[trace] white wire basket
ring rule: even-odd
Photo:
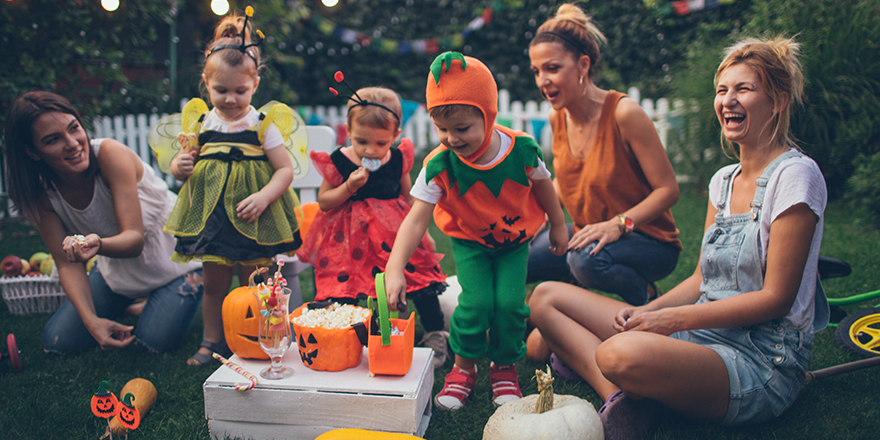
[[[6,277],[0,277],[0,289],[2,293],[3,299],[11,313],[17,315],[27,315],[37,313],[51,313],[57,310],[65,300],[66,296],[61,286],[57,273],[53,271],[52,275]]]

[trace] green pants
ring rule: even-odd
[[[454,354],[470,359],[479,359],[484,355],[499,365],[511,364],[522,358],[526,352],[524,337],[526,326],[525,320],[529,317],[530,312],[525,300],[525,285],[529,247],[526,243],[503,249],[489,248],[472,241],[452,238],[451,243],[458,279],[462,289],[457,306],[450,319],[450,345]]]

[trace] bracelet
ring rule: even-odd
[[[101,251],[102,247],[102,240],[100,236],[98,236],[99,245],[98,246],[98,251],[96,253]]]
[[[622,213],[617,216],[618,220],[619,218],[620,223],[618,227],[622,235],[626,235],[630,233],[634,230],[635,225],[633,220]]]

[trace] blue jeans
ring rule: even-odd
[[[549,230],[545,230],[538,234],[530,247],[527,282],[552,281],[575,282],[584,288],[600,290],[604,292],[616,294],[632,305],[642,305],[648,301],[647,290],[648,285],[669,275],[676,267],[680,251],[675,246],[660,241],[637,232],[622,236],[618,241],[607,244],[594,256],[590,257],[590,253],[595,247],[597,242],[592,243],[579,251],[569,251],[566,255],[556,256],[549,251]],[[573,227],[569,224],[569,235],[572,235]]]
[[[192,285],[185,282],[185,276],[181,276],[151,292],[145,305],[134,331],[137,343],[153,353],[162,353],[170,351],[180,346],[187,336],[199,307],[204,290],[202,284]],[[44,350],[50,353],[67,354],[86,350],[97,346],[97,342],[87,329],[70,301],[66,301],[46,324],[42,338]],[[106,283],[99,270],[96,266],[88,275],[95,310],[98,317],[115,320],[123,313],[126,307],[133,303],[134,299],[114,293]],[[193,272],[201,276],[201,269]]]

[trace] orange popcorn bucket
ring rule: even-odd
[[[348,327],[339,329],[318,327],[308,327],[297,324],[293,319],[300,316],[308,309],[326,308],[332,304],[328,302],[314,302],[304,304],[289,314],[294,333],[297,347],[304,365],[314,370],[325,371],[339,371],[357,366],[360,362],[367,333],[367,324],[370,318],[369,313],[364,320]]]

